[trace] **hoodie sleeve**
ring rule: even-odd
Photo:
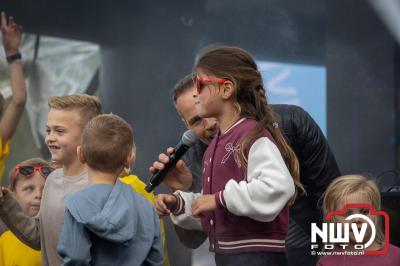
[[[159,218],[154,209],[153,210],[153,219],[155,230],[155,234],[151,248],[148,254],[146,259],[143,264],[144,265],[159,266],[163,265],[164,260],[163,253],[163,248],[161,231]]]
[[[90,237],[88,232],[82,224],[77,222],[72,216],[68,210],[65,211],[64,222],[61,234],[60,239],[58,243],[57,249],[60,255],[63,259],[62,265],[64,266],[72,265],[76,266],[85,265],[90,265],[91,259],[90,251],[91,245]]]
[[[224,191],[218,193],[217,199],[220,199],[220,205],[227,208],[232,213],[239,216],[247,216],[255,220],[263,222],[268,222],[274,220],[287,203],[290,198],[294,195],[295,191],[294,183],[290,173],[281,155],[279,150],[273,142],[265,137],[260,138],[251,146],[248,157],[247,180],[238,182],[231,180],[227,182]]]

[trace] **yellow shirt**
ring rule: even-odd
[[[1,235],[0,240],[0,266],[16,266],[14,265],[23,266],[41,266],[41,255],[40,251],[37,251],[29,247],[20,241],[11,231],[7,230]]]
[[[154,194],[152,193],[148,193],[145,189],[145,185],[137,176],[133,175],[127,175],[129,176],[120,177],[120,180],[124,183],[125,183],[131,186],[134,191],[135,191],[146,198],[152,205],[154,205],[155,199]],[[164,261],[163,265],[165,266],[169,266],[169,260],[166,245],[166,243],[164,225],[162,219],[160,219],[161,230],[163,243],[164,251]]]
[[[5,162],[9,153],[9,143],[5,143],[7,144],[3,146],[2,139],[0,136],[0,187],[2,184],[3,177],[5,166]]]

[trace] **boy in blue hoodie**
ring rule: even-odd
[[[131,187],[118,180],[118,176],[125,166],[128,166],[134,155],[132,147],[133,143],[133,135],[132,130],[128,123],[116,115],[108,114],[95,117],[88,123],[83,132],[81,146],[77,148],[78,157],[82,163],[86,163],[88,168],[89,186],[69,196],[65,200],[66,207],[63,227],[57,250],[63,258],[63,265],[162,265],[163,261],[161,232],[158,217],[154,209],[147,200],[133,191]]]

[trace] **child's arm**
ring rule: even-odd
[[[164,194],[160,194],[156,196],[155,208],[160,216],[164,216],[170,214],[171,219],[174,224],[185,229],[192,230],[202,230],[200,219],[193,216],[192,213],[191,206],[195,199],[202,195],[200,193],[184,192],[180,191],[176,191],[173,195]]]
[[[63,265],[79,266],[80,265],[90,265],[91,259],[90,251],[91,245],[90,237],[87,231],[82,224],[78,223],[72,216],[67,209],[64,216],[64,222],[61,233],[60,239],[58,243],[57,249],[60,255],[63,259]]]
[[[12,92],[12,98],[10,103],[7,107],[0,121],[0,130],[3,143],[6,143],[13,136],[23,112],[26,100],[26,90],[25,81],[22,68],[21,60],[17,59],[9,63],[10,81]],[[10,17],[8,25],[5,13],[1,12],[1,24],[3,40],[3,44],[6,56],[10,56],[18,53],[22,37],[22,26],[15,24],[15,23],[12,17]]]
[[[247,181],[236,182],[235,180],[230,180],[226,185],[224,190],[216,193],[215,198],[217,206],[226,208],[232,213],[239,216],[247,216],[257,221],[268,222],[274,220],[279,213],[286,205],[289,199],[294,195],[295,189],[294,182],[276,145],[266,137],[259,138],[251,147],[248,156],[247,177]]]
[[[13,197],[6,189],[2,188],[0,191],[0,217],[5,224],[6,224],[8,228],[17,238],[30,247],[37,250],[40,250],[40,225],[39,221],[38,216],[34,217],[30,217],[24,214],[19,204]]]

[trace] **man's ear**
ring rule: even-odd
[[[79,161],[83,164],[85,164],[86,163],[83,153],[81,146],[78,146],[77,149],[77,156]]]
[[[231,98],[233,96],[235,89],[234,83],[228,80],[221,85],[222,93],[222,98],[226,100]]]

